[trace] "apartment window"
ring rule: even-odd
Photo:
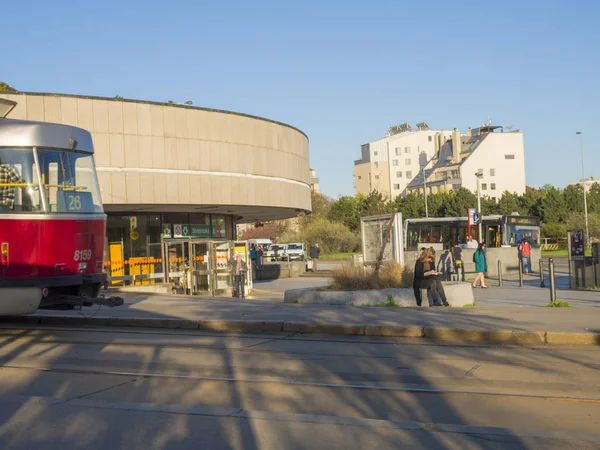
[[[397,160],[393,160],[393,166],[397,166],[399,165],[399,161]]]
[[[399,190],[400,188],[400,184],[394,184],[394,188],[395,190]]]
[[[431,142],[432,142],[432,136],[428,136],[428,141]]]
[[[409,147],[405,147],[405,153],[411,153],[411,148]]]
[[[481,185],[481,189],[483,190],[487,190],[487,185],[486,183],[482,183]]]
[[[495,183],[491,183],[490,187],[491,189],[492,190],[496,190],[496,185]]]
[[[395,149],[395,155],[397,156],[401,155],[401,149],[402,148],[398,147],[396,148]]]
[[[515,155],[513,154],[505,154],[505,159],[509,160],[513,160],[515,159]]]
[[[496,169],[490,169],[490,176],[494,176],[496,175],[495,170]]]
[[[377,156],[378,154],[378,152],[376,151],[374,151],[374,156]]]
[[[360,180],[362,177],[360,176],[356,177]]]
[[[452,187],[453,190],[459,190],[461,187],[461,185],[459,184],[453,184]]]
[[[396,173],[396,177],[398,178],[402,178],[402,173],[403,172],[399,171],[397,172]]]
[[[378,162],[374,162],[374,168],[377,169],[378,167]]]
[[[406,165],[411,165],[411,159],[406,159],[405,162]]]
[[[406,178],[411,179],[412,177],[412,173],[411,171],[407,171],[406,174]]]
[[[379,179],[379,175],[375,175],[375,179]]]

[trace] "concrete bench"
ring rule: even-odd
[[[416,301],[413,288],[410,288],[403,288],[379,290],[361,291],[318,291],[314,288],[296,289],[286,291],[284,297],[284,303],[336,305],[373,306],[381,305],[387,302],[390,295],[398,305],[404,307],[416,307]],[[450,306],[455,307],[460,307],[474,303],[474,296],[470,283],[464,282],[443,282],[445,292]],[[422,307],[428,307],[427,296],[426,292],[422,303]]]

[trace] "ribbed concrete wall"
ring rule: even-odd
[[[215,206],[212,212],[228,213],[243,216],[242,221],[264,220],[295,216],[300,211],[311,211],[308,139],[303,133],[292,127],[264,119],[234,113],[183,106],[116,99],[94,98],[51,94],[21,93],[1,95],[6,98],[17,101],[18,105],[9,117],[74,125],[92,131],[96,152],[95,158],[98,171],[103,202],[107,211],[200,211],[203,205]]]

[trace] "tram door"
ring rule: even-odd
[[[191,262],[191,295],[212,295],[212,286],[213,276],[211,272],[210,242],[202,241],[193,241],[189,243],[191,250],[190,248]]]
[[[229,261],[232,255],[231,243],[228,241],[214,241],[210,243],[211,245],[211,260],[213,276],[212,284],[213,294],[215,296],[223,295],[228,296],[232,295],[233,286],[232,273]]]
[[[188,294],[191,278],[189,271],[189,254],[187,242],[183,241],[171,241],[165,240],[165,258],[167,262],[165,266],[166,272],[167,283],[172,285],[172,289],[173,293],[184,294]]]

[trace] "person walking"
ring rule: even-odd
[[[444,281],[450,281],[450,277],[452,270],[452,254],[450,245],[446,247],[440,258],[438,262],[437,269],[442,272],[444,277]]]
[[[475,264],[475,270],[477,274],[473,282],[472,287],[476,288],[478,280],[482,288],[487,289],[488,287],[485,283],[485,274],[487,271],[487,264],[485,252],[485,243],[480,243],[477,250],[475,251],[473,256],[473,260]]]
[[[452,256],[454,264],[454,269],[457,276],[457,281],[461,280],[464,281],[464,267],[462,258],[463,254],[463,251],[458,242],[455,242],[452,248]]]
[[[523,273],[527,274],[528,273],[532,273],[531,260],[531,246],[526,238],[521,241],[518,248],[519,250],[519,255],[523,265]]]
[[[246,263],[242,258],[242,254],[236,253],[235,258],[231,258],[229,262],[233,267],[234,291],[234,297],[245,299],[245,278],[248,271],[248,267]]]
[[[320,256],[321,249],[320,248],[318,243],[316,243],[310,250],[310,257],[313,262],[313,271],[316,272],[317,270],[317,262]]]
[[[417,306],[421,306],[422,302],[420,289],[428,289],[429,306],[449,306],[440,277],[440,273],[434,270],[435,264],[435,253],[431,248],[425,250],[417,260],[415,264],[414,273],[413,288],[417,304]],[[441,300],[441,305],[437,300]]]

